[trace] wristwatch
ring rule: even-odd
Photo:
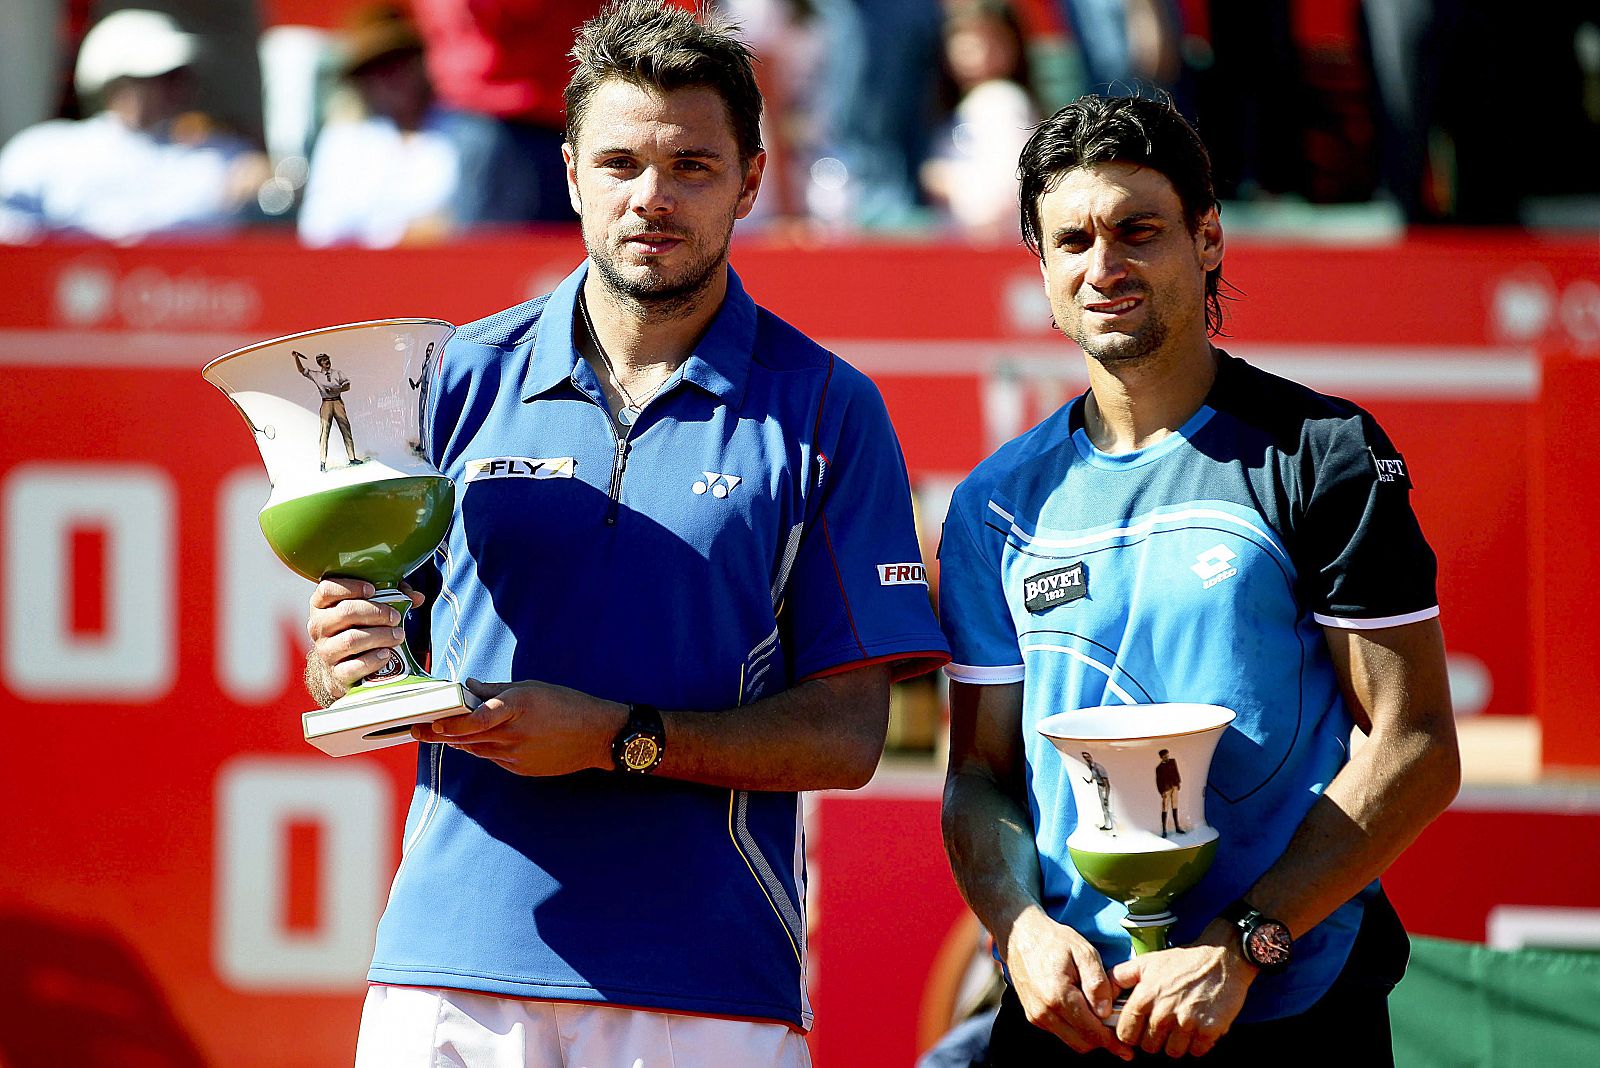
[[[1289,964],[1292,956],[1293,938],[1289,929],[1283,922],[1266,916],[1241,898],[1223,910],[1220,917],[1241,931],[1241,951],[1246,960],[1264,972],[1273,973],[1283,971]]]
[[[653,771],[662,760],[665,748],[664,728],[659,710],[647,704],[628,704],[628,721],[612,742],[612,755],[616,770],[625,774],[644,775]]]

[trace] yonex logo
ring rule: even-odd
[[[900,563],[898,564],[878,564],[881,586],[906,585],[918,585],[927,586],[926,570],[922,563]]]
[[[1237,569],[1231,565],[1238,555],[1219,543],[1212,548],[1200,553],[1195,564],[1191,565],[1190,569],[1203,580],[1203,588],[1207,589],[1237,574]]]
[[[741,477],[729,474],[704,471],[704,479],[695,481],[691,488],[696,495],[703,495],[709,491],[712,496],[719,499],[727,498],[730,494],[742,481]]]
[[[541,479],[574,477],[576,460],[572,457],[546,458],[513,457],[486,458],[466,461],[464,481],[471,482],[486,479],[519,478]]]

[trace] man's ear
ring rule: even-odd
[[[1208,273],[1221,265],[1223,258],[1225,243],[1220,218],[1220,209],[1214,206],[1201,220],[1196,232],[1197,247],[1203,268]]]
[[[764,173],[764,169],[768,154],[763,151],[758,153],[746,164],[742,188],[735,218],[741,219],[749,215],[755,204]]]
[[[569,142],[563,142],[561,149],[569,196],[569,202],[574,212],[581,216],[582,211],[581,198],[578,188],[576,172],[575,147]]]

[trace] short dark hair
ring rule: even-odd
[[[581,26],[570,54],[575,68],[565,91],[566,139],[574,145],[589,102],[602,83],[616,78],[641,88],[666,92],[695,86],[715,90],[725,104],[742,160],[748,161],[763,150],[760,129],[763,104],[754,71],[754,53],[735,35],[734,26],[707,10],[695,12],[665,5],[661,0],[614,0]]]
[[[1164,175],[1174,187],[1191,231],[1196,230],[1207,213],[1217,206],[1209,153],[1196,130],[1175,107],[1170,96],[1162,92],[1155,97],[1086,95],[1077,99],[1037,127],[1021,153],[1019,164],[1021,230],[1026,247],[1043,258],[1043,239],[1040,221],[1040,201],[1071,170],[1099,163],[1120,162],[1147,167]],[[1220,332],[1222,322],[1221,289],[1221,265],[1206,273],[1206,324],[1210,334]]]

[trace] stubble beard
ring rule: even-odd
[[[717,253],[699,262],[687,265],[682,276],[675,280],[660,277],[652,271],[643,277],[629,277],[617,266],[617,259],[603,246],[599,248],[584,234],[586,250],[607,290],[644,319],[660,321],[687,317],[698,310],[701,298],[716,280],[717,272],[727,264],[733,226],[732,217]]]
[[[1167,340],[1169,332],[1165,322],[1154,320],[1132,334],[1090,334],[1080,325],[1074,333],[1069,335],[1087,355],[1106,366],[1133,367],[1145,361],[1161,350]]]
[[[1156,314],[1157,309],[1146,303],[1143,322],[1130,332],[1115,331],[1102,333],[1091,333],[1086,324],[1086,313],[1080,308],[1070,331],[1063,329],[1062,333],[1078,344],[1085,353],[1106,368],[1135,368],[1160,351],[1169,339],[1170,329],[1166,319]],[[1148,288],[1129,285],[1097,295],[1100,299],[1115,300],[1141,294],[1149,301],[1151,294]]]

